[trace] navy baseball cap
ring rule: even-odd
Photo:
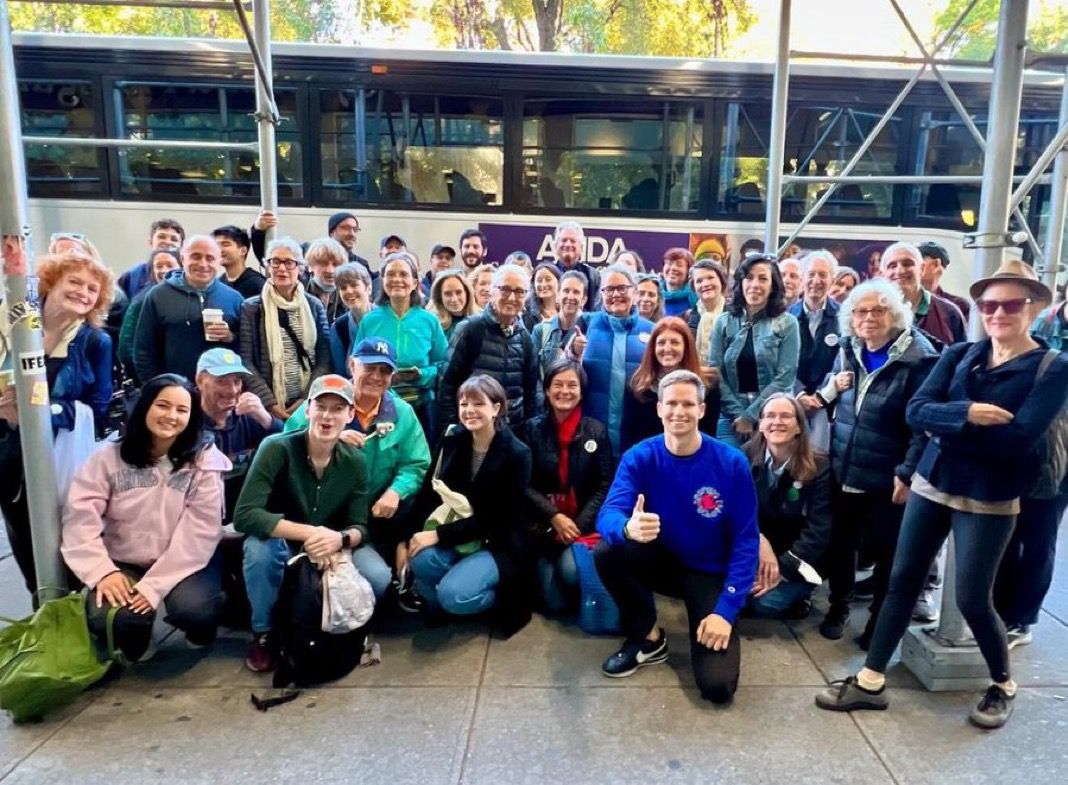
[[[364,339],[353,347],[351,355],[362,363],[367,364],[382,364],[387,365],[393,370],[397,369],[395,349],[389,341],[383,338],[373,336]]]

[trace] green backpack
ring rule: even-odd
[[[68,705],[84,690],[102,678],[114,662],[123,659],[113,650],[112,631],[115,607],[108,613],[108,659],[102,660],[89,634],[85,604],[86,594],[79,592],[46,602],[30,617],[20,620],[0,617],[8,626],[0,630],[0,709],[8,710],[15,722],[39,720],[47,713]]]

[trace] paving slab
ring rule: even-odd
[[[11,549],[6,530],[6,526],[0,525],[0,559],[11,556]],[[2,517],[0,517],[0,524],[3,523]]]
[[[116,783],[206,785],[262,785],[269,782],[346,783],[354,782],[429,785],[447,785],[456,782],[476,693],[472,688],[366,689],[330,688],[305,691],[297,700],[261,714],[251,707],[248,688],[165,690],[149,691],[116,685],[47,740],[3,780],[4,784],[112,785]]]
[[[7,616],[13,618],[21,618],[30,614],[32,609],[31,598],[13,557],[0,559],[0,616]],[[0,626],[4,626],[2,621]]]
[[[60,730],[104,692],[104,690],[90,690],[65,709],[51,714],[41,722],[15,724],[7,712],[0,712],[0,780],[25,759],[32,755],[39,747]]]
[[[854,715],[865,735],[878,752],[899,785],[955,785],[962,782],[971,785],[1008,785],[1064,782],[1068,764],[1068,691],[1057,688],[1025,688],[1018,693],[1014,714],[1006,726],[994,732],[975,729],[967,721],[968,713],[978,700],[979,693],[930,693],[923,691],[896,691],[890,695],[891,707],[886,712],[859,712]]]
[[[594,637],[585,635],[576,625],[536,616],[529,625],[509,640],[493,640],[490,644],[484,684],[498,686],[680,686],[692,686],[691,661],[685,610],[682,603],[674,600],[660,603],[660,620],[669,637],[669,668],[644,668],[635,677],[620,681],[608,681],[600,673],[601,662],[621,644],[618,636]],[[742,639],[742,665],[741,684],[746,685],[803,684],[820,685],[824,683],[820,673],[783,622],[745,619],[739,622],[739,633]]]
[[[386,686],[418,687],[429,686],[478,686],[488,642],[488,629],[485,625],[460,623],[437,629],[423,629],[420,621],[414,620],[401,629],[393,629],[373,636],[380,646],[382,663],[371,667],[359,668],[335,685],[349,687]],[[271,675],[251,673],[243,664],[251,638],[247,632],[224,631],[211,651],[190,651],[180,632],[170,635],[159,647],[159,652],[153,660],[134,666],[123,677],[123,683],[142,684],[149,688],[176,689],[210,687],[262,687],[270,683]]]
[[[1068,526],[1062,521],[1059,532],[1054,578],[1051,588],[1043,604],[1044,609],[1054,616],[1063,624],[1068,624]]]
[[[812,689],[741,687],[731,708],[714,707],[700,700],[696,690],[660,687],[605,689],[577,688],[482,688],[463,776],[464,785],[542,785],[548,783],[591,785],[640,783],[746,785],[753,783],[790,783],[794,785],[845,783],[880,785],[893,782],[849,716],[820,711],[813,706]]]

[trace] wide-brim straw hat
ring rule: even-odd
[[[1032,299],[1044,306],[1049,305],[1052,301],[1053,297],[1050,289],[1043,283],[1039,279],[1033,268],[1028,264],[1020,260],[1013,259],[1004,261],[992,275],[975,281],[969,289],[969,293],[973,300],[980,299],[985,289],[993,283],[1002,282],[1016,283],[1025,287],[1031,292]]]

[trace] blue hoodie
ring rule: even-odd
[[[644,440],[625,453],[597,519],[597,530],[610,546],[624,543],[623,530],[631,516],[639,493],[645,496],[644,510],[660,516],[660,532],[656,542],[676,557],[681,565],[688,570],[724,576],[723,589],[713,611],[732,624],[745,603],[756,576],[759,547],[756,492],[749,465],[742,452],[701,433],[701,447],[690,456],[676,456],[668,451],[663,434]]]
[[[237,338],[239,330],[242,296],[235,290],[216,279],[203,289],[197,289],[189,285],[182,270],[173,270],[163,281],[152,288],[145,296],[138,322],[134,342],[134,363],[139,377],[143,382],[162,373],[176,373],[194,380],[198,357],[208,349],[222,347],[238,351]],[[233,342],[226,344],[210,342],[205,338],[202,313],[205,308],[219,308],[234,337]]]

